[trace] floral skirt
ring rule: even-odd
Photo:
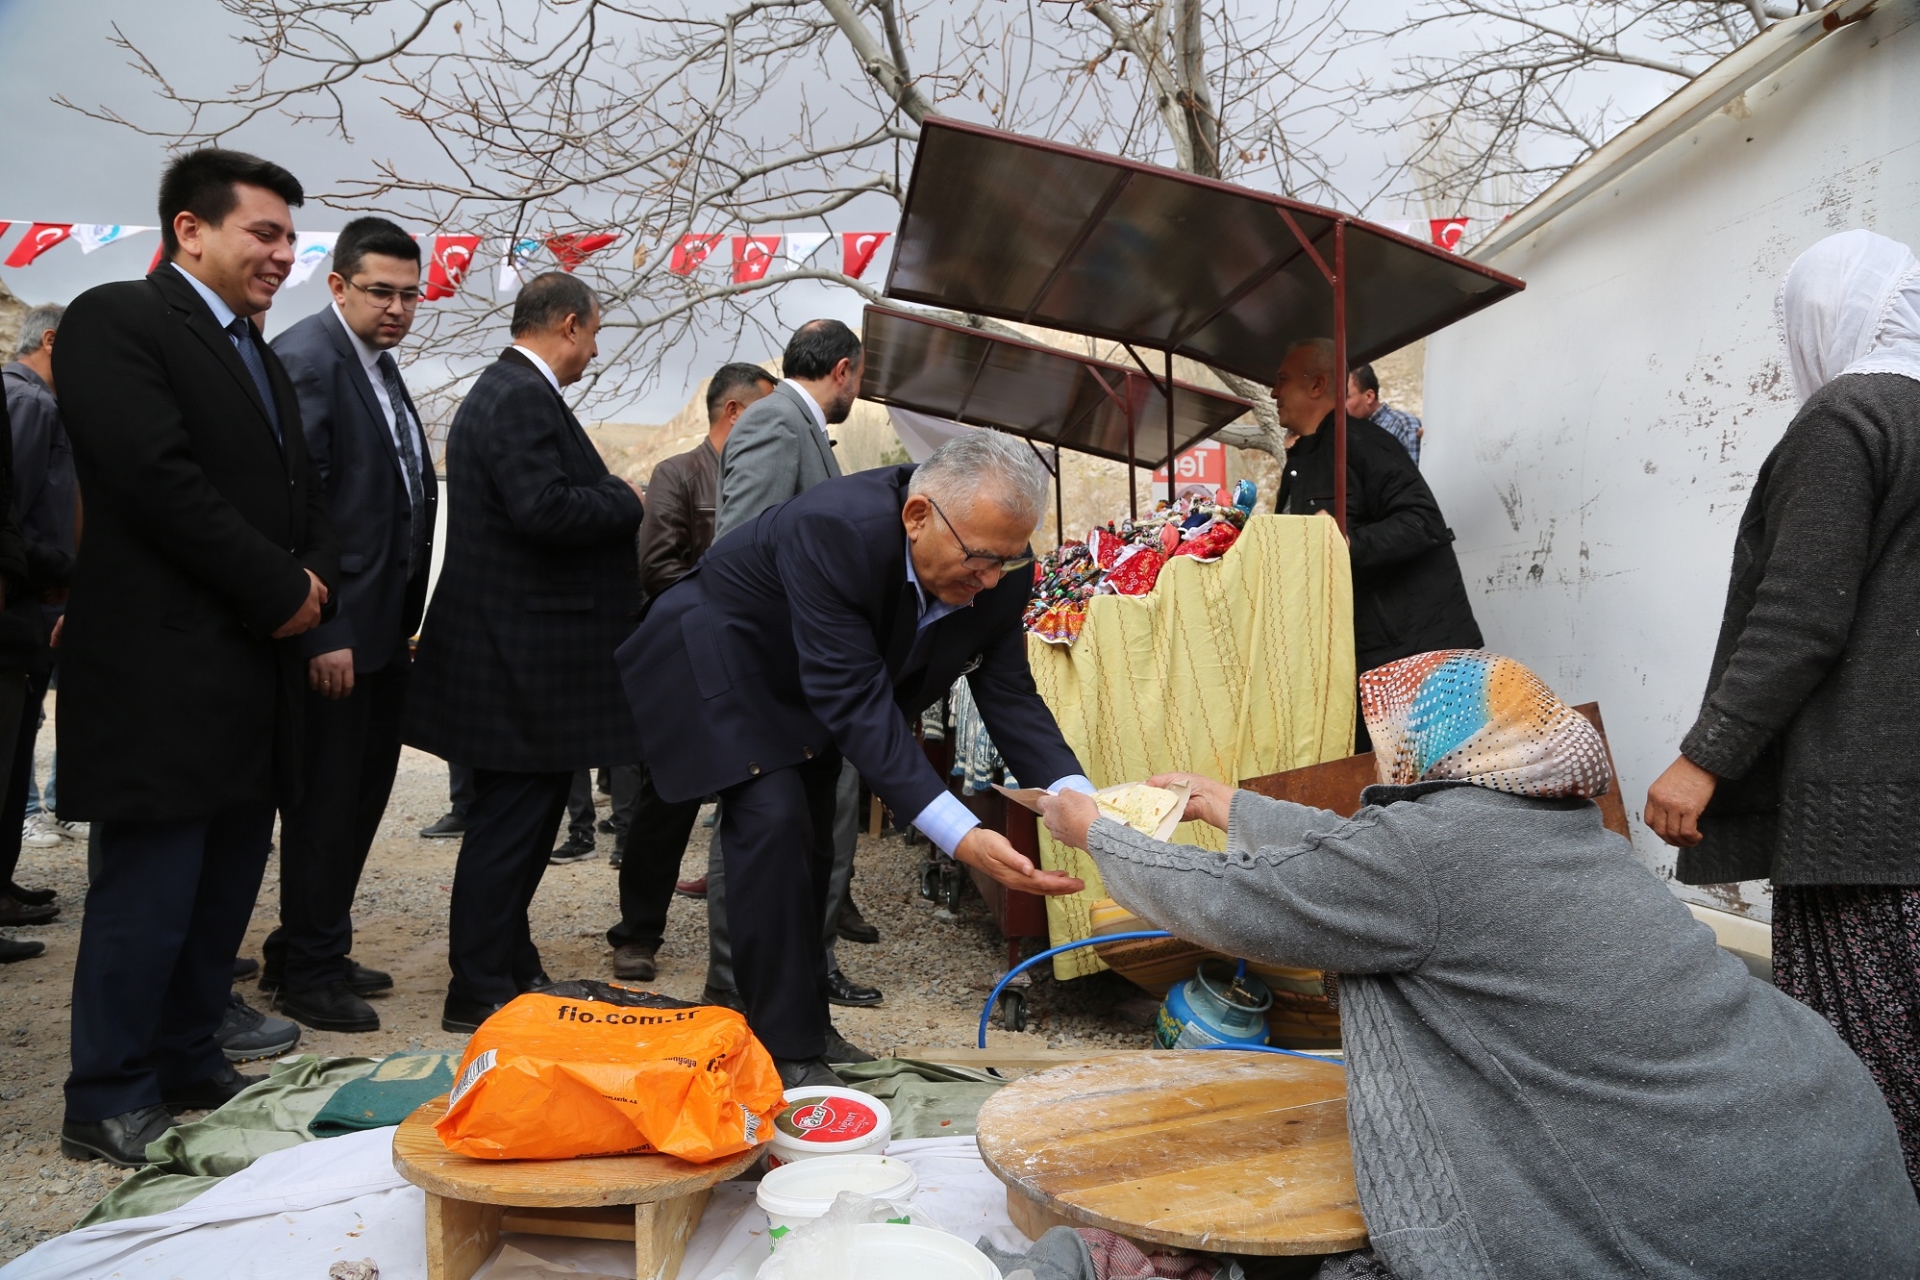
[[[1776,886],[1774,890],[1773,959],[1776,987],[1821,1014],[1867,1066],[1893,1114],[1909,1176],[1920,1189],[1920,886]]]

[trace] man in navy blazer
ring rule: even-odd
[[[429,575],[438,487],[427,438],[392,353],[409,332],[420,298],[420,246],[403,229],[384,218],[350,220],[334,243],[330,306],[292,325],[272,343],[296,389],[309,454],[317,465],[341,549],[336,616],[301,637],[307,663],[305,789],[298,804],[283,805],[279,927],[265,940],[261,987],[275,991],[282,1011],[316,1029],[355,1032],[378,1030],[379,1018],[364,996],[392,989],[391,976],[351,960],[351,905],[396,774],[410,663],[408,642],[422,618]]]
[[[655,787],[670,802],[719,793],[735,974],[750,1025],[774,1058],[788,1087],[837,1081],[823,1060],[828,1028],[827,974],[820,936],[831,860],[835,785],[843,754],[882,799],[948,853],[1016,889],[1048,894],[1077,892],[1080,880],[1037,869],[999,834],[983,829],[928,763],[909,723],[965,673],[989,730],[1015,774],[1025,782],[1092,790],[1031,679],[1021,619],[1032,589],[1030,537],[1044,510],[1048,479],[1026,445],[996,432],[976,432],[951,441],[920,466],[878,469],[822,483],[719,539],[696,569],[662,594],[617,657]]]

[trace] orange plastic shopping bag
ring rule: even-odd
[[[699,1163],[735,1154],[772,1138],[772,1117],[782,1103],[782,1085],[772,1060],[738,1013],[720,1006],[698,1005],[598,982],[569,982],[518,997],[484,1022],[471,1038],[437,1131],[451,1152],[484,1159],[542,1159],[661,1152]]]

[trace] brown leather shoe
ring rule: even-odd
[[[655,958],[657,947],[631,943],[620,947],[614,952],[612,966],[615,977],[625,980],[647,982],[654,980],[656,973]]]
[[[836,929],[840,938],[860,944],[876,944],[880,936],[878,929],[864,918],[858,906],[849,895],[836,920]]]
[[[0,897],[0,926],[15,926],[44,924],[59,916],[61,908],[54,904],[30,905],[19,901],[9,895]]]
[[[705,875],[696,879],[677,881],[675,887],[676,893],[690,898],[703,899],[708,896],[708,879]]]

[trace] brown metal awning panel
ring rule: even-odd
[[[1519,280],[1347,215],[1192,175],[936,117],[925,122],[886,291],[892,297],[1167,350],[1269,384],[1289,342],[1333,334],[1333,293],[1321,264],[1331,264],[1333,224],[1346,223],[1347,357],[1355,365],[1395,350],[1524,287]]]
[[[1140,466],[1159,467],[1167,462],[1165,435],[1166,403],[1157,384],[1137,370],[1030,342],[871,305],[865,311],[862,398],[972,425],[992,427],[1043,444],[1128,462],[1130,419],[1135,459]],[[1249,411],[1250,405],[1237,397],[1176,381],[1174,405],[1175,453],[1183,451]]]

